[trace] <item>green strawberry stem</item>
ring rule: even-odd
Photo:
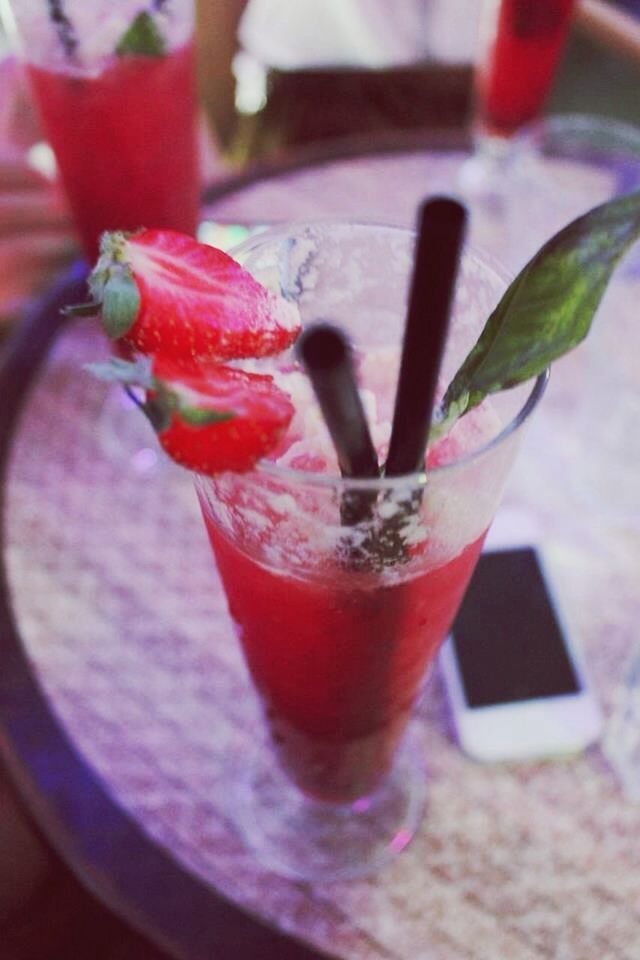
[[[140,294],[130,264],[126,262],[125,248],[129,234],[122,232],[108,232],[102,235],[100,246],[100,256],[95,267],[90,275],[88,283],[93,303],[99,304],[104,328],[109,337],[115,340],[127,334],[135,322],[140,308]]]
[[[91,317],[98,316],[101,310],[101,304],[96,301],[89,301],[85,303],[65,306],[62,310],[63,316],[72,318]]]

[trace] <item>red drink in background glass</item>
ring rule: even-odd
[[[95,0],[3,0],[2,13],[26,69],[43,125],[43,132],[54,152],[58,171],[88,261],[96,261],[101,233],[110,230],[135,230],[141,227],[172,229],[194,235],[198,221],[200,186],[196,121],[196,89],[194,43],[194,0]]]
[[[195,87],[193,46],[189,44],[158,57],[135,56],[115,57],[96,75],[76,74],[29,64],[28,71],[48,139],[55,153],[63,185],[88,259],[94,261],[97,255],[100,234],[106,230],[121,229],[132,230],[142,226],[171,228],[194,235],[197,225],[199,186],[195,123]]]
[[[507,137],[539,115],[552,84],[557,66],[564,46],[575,0],[502,0],[496,13],[488,44],[477,70],[477,121],[481,131],[489,135]]]

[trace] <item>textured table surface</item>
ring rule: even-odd
[[[256,740],[256,709],[229,623],[189,478],[165,462],[153,463],[152,440],[80,367],[106,354],[107,346],[91,326],[82,322],[61,335],[25,408],[13,448],[6,494],[7,569],[13,605],[25,648],[54,713],[115,801],[183,866],[242,905],[311,943],[347,958],[450,960],[508,957],[513,960],[617,958],[638,959],[640,948],[640,806],[624,796],[599,746],[578,759],[486,766],[467,760],[453,743],[438,675],[418,711],[417,734],[430,771],[429,809],[418,835],[407,851],[375,878],[315,887],[285,880],[258,869],[235,833],[228,816],[233,762]],[[593,342],[557,365],[548,394],[531,425],[492,533],[491,545],[533,543],[542,548],[570,628],[583,649],[607,718],[614,710],[626,659],[639,639],[640,506],[635,489],[640,457],[633,429],[638,413],[640,335],[633,314],[640,287],[631,263],[617,278],[603,305]],[[450,188],[459,157],[412,155],[337,163],[263,184],[224,199],[213,211],[219,219],[257,221],[338,215],[410,223],[420,194]],[[619,350],[623,338],[636,349]],[[608,457],[593,457],[600,445]]]

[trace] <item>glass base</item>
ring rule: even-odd
[[[499,203],[503,196],[505,176],[509,175],[513,158],[511,141],[505,138],[486,135],[476,135],[474,149],[470,157],[462,164],[459,174],[458,184],[462,193],[471,199],[482,199]]]
[[[154,474],[166,464],[167,458],[159,444],[155,432],[146,417],[137,407],[135,403],[119,385],[112,385],[107,391],[96,422],[97,435],[102,451],[109,460],[122,463],[141,476]]]
[[[304,796],[283,774],[269,749],[257,751],[244,775],[233,777],[237,785],[231,815],[245,842],[262,865],[279,874],[306,881],[323,881],[358,877],[378,870],[404,850],[414,836],[423,814],[426,794],[426,778],[421,748],[409,734],[399,748],[391,770],[381,785],[370,795],[346,804],[333,804]]]

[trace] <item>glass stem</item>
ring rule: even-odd
[[[493,135],[477,129],[474,135],[474,149],[472,155],[463,165],[460,176],[460,184],[464,192],[472,197],[492,200],[497,203],[504,192],[504,179],[508,174],[513,158],[512,144],[510,139]]]

